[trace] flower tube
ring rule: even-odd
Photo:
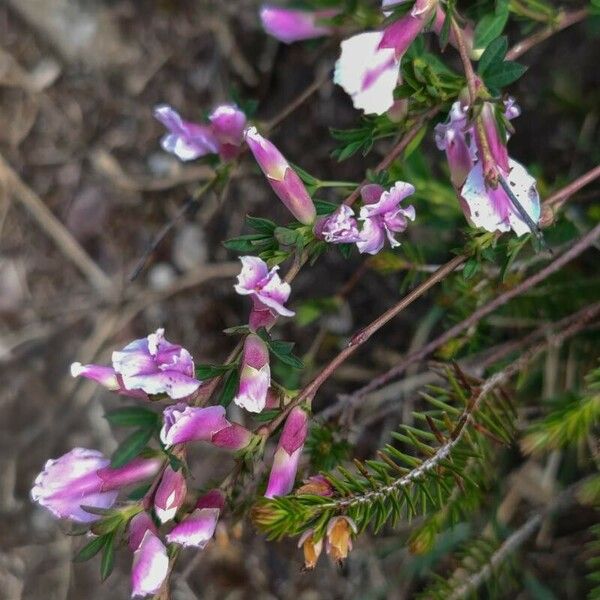
[[[295,407],[291,411],[286,420],[274,457],[273,464],[264,497],[271,498],[289,494],[293,488],[301,452],[308,433],[308,415],[301,407]]]

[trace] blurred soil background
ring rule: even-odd
[[[154,253],[149,265],[136,281],[128,282],[129,274],[160,228],[174,216],[200,182],[211,175],[211,166],[194,163],[183,164],[161,151],[158,142],[163,130],[151,115],[154,104],[168,102],[190,120],[198,120],[219,101],[258,100],[257,118],[269,122],[316,78],[323,78],[317,92],[271,134],[288,159],[323,179],[361,181],[366,166],[374,166],[389,147],[384,141],[365,160],[355,157],[339,165],[330,155],[334,145],[327,127],[354,127],[359,116],[328,76],[337,52],[336,40],[284,46],[262,34],[255,1],[116,0],[0,0],[0,373],[0,599],[89,600],[129,597],[129,556],[123,551],[112,577],[100,586],[97,561],[73,565],[70,560],[81,541],[63,534],[63,526],[27,498],[33,479],[46,461],[77,445],[112,452],[117,443],[102,416],[105,409],[123,404],[121,399],[68,375],[71,361],[108,363],[111,350],[164,325],[168,338],[188,348],[198,363],[220,363],[236,342],[221,330],[242,323],[248,307],[232,290],[240,262],[220,242],[243,232],[246,213],[285,222],[288,216],[250,160],[243,160],[223,199],[206,195],[198,211],[182,220]],[[175,581],[175,600],[259,598],[404,598],[411,583],[402,572],[408,553],[389,530],[376,542],[364,535],[347,565],[340,569],[323,560],[315,573],[302,574],[300,554],[291,542],[268,544],[246,523],[220,533],[206,552],[184,554]],[[515,158],[534,166],[544,183],[575,177],[597,163],[600,109],[598,39],[587,36],[580,24],[529,52],[523,60],[531,69],[514,91],[525,112],[511,145]],[[284,338],[297,340],[300,354],[310,350],[318,334],[316,366],[332,356],[347,335],[398,299],[403,273],[385,275],[366,269],[342,310],[322,326],[280,327]],[[333,402],[337,391],[349,390],[393,364],[414,339],[417,321],[431,306],[427,298],[403,313],[348,365],[343,366],[319,395],[317,407]],[[291,305],[310,296],[331,296],[355,273],[363,259],[328,253],[315,269],[306,269],[294,283]],[[582,569],[571,553],[581,542],[576,516],[570,515],[571,526],[539,571],[550,575],[560,563],[562,577]],[[200,485],[227,472],[231,458],[204,445],[191,460]],[[358,453],[368,456],[400,418],[383,410],[358,437]],[[445,261],[458,232],[452,227],[435,240],[417,225],[409,233],[411,244],[439,244],[439,262]],[[436,152],[429,139],[426,152]]]

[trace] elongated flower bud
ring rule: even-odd
[[[130,521],[128,526],[127,539],[128,545],[131,550],[134,551],[139,547],[147,531],[151,531],[154,535],[158,535],[158,531],[156,526],[150,515],[147,512],[143,511],[135,515]]]
[[[214,489],[199,498],[195,510],[172,529],[166,538],[169,543],[175,543],[187,547],[194,547],[203,549],[213,536],[218,520],[220,513],[224,506],[224,497],[222,492],[218,489]]]
[[[291,167],[279,150],[268,140],[259,134],[255,127],[250,127],[246,132],[246,141],[259,166],[265,175],[273,190],[296,219],[302,223],[308,225],[313,223],[316,217],[316,211],[313,203],[306,189],[299,176]]]
[[[396,57],[401,57],[416,38],[423,30],[433,15],[437,4],[437,0],[416,0],[410,12],[393,23],[385,29],[383,37],[378,48],[387,48],[394,49]]]
[[[333,17],[337,14],[338,10],[331,10],[309,11],[283,8],[271,6],[263,6],[260,11],[260,17],[265,31],[275,38],[287,44],[297,41],[305,40],[330,35],[332,31],[330,27],[319,24],[319,20]]]
[[[287,417],[275,454],[265,496],[271,498],[289,494],[293,488],[301,452],[308,433],[308,414],[301,408],[295,407]]]
[[[162,524],[172,519],[185,500],[187,489],[186,479],[181,471],[174,471],[169,464],[164,471],[159,485],[156,490],[154,498],[154,504],[155,512]]]
[[[266,344],[258,335],[251,334],[246,337],[243,351],[239,390],[233,402],[251,412],[259,413],[264,409],[270,384],[269,350]]]

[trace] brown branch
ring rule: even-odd
[[[528,51],[536,45],[544,41],[553,35],[585,19],[588,15],[588,10],[584,8],[576,11],[564,13],[560,16],[556,24],[547,27],[518,42],[510,49],[506,55],[506,60],[515,60]]]
[[[465,319],[417,351],[409,354],[397,365],[353,393],[343,397],[349,401],[354,402],[368,393],[378,388],[399,376],[411,365],[423,359],[452,339],[475,324],[498,308],[527,291],[560,269],[578,256],[595,242],[600,236],[600,223],[579,240],[567,251],[543,269],[513,288],[508,290],[478,309]]]
[[[589,321],[600,314],[600,305],[596,304],[593,310],[588,310],[582,319],[572,324],[552,338],[530,349],[503,369],[489,378],[479,386],[458,420],[458,424],[452,433],[451,439],[437,448],[435,453],[405,475],[377,489],[370,490],[365,493],[351,495],[335,500],[323,507],[332,507],[343,509],[359,504],[371,502],[376,498],[388,496],[395,490],[407,486],[430,472],[449,456],[465,435],[469,426],[473,421],[474,415],[488,395],[516,375],[550,345],[559,346],[567,339],[575,335],[584,329]]]
[[[344,362],[377,331],[407,307],[455,270],[459,266],[465,262],[467,257],[460,254],[441,267],[425,281],[419,285],[395,305],[386,311],[367,326],[353,336],[348,345],[335,357],[330,362],[294,399],[275,419],[258,431],[259,435],[268,436],[285,420],[288,413],[296,406],[307,400],[312,399],[321,386],[343,362]]]

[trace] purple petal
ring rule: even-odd
[[[316,210],[312,200],[309,195],[304,184],[296,172],[289,166],[285,171],[282,179],[267,178],[271,186],[286,207],[299,222],[308,225],[313,223],[316,217]]]
[[[158,535],[158,531],[150,515],[147,512],[143,511],[134,516],[129,523],[128,528],[128,545],[131,551],[137,550],[141,543],[147,531],[151,531],[153,534]]]
[[[214,446],[227,449],[233,451],[238,451],[244,449],[251,441],[253,436],[251,432],[242,426],[236,423],[232,423],[217,432],[212,437],[211,441]]]
[[[268,390],[271,382],[270,368],[267,363],[261,369],[256,369],[248,365],[242,369],[240,377],[240,383],[238,391],[234,401],[237,405],[251,412],[260,413],[265,407]]]
[[[242,263],[242,270],[237,277],[238,282],[234,287],[238,294],[243,295],[253,294],[260,282],[269,276],[269,270],[266,263],[260,258],[252,256],[242,256],[240,259]]]
[[[185,500],[187,489],[186,480],[182,472],[173,470],[171,466],[167,466],[164,471],[159,485],[155,492],[154,501],[155,512],[161,523],[164,523],[174,518],[177,511]]]
[[[289,455],[302,448],[306,439],[308,431],[308,415],[302,408],[296,407],[292,409],[285,422],[279,442],[279,447],[283,448]]]
[[[113,368],[94,364],[83,365],[78,362],[73,362],[70,369],[72,377],[82,376],[95,381],[110,390],[116,391],[120,388],[116,373]]]
[[[164,424],[160,434],[161,441],[168,447],[181,443],[191,441],[210,441],[213,435],[230,424],[225,415],[225,409],[221,406],[213,406],[205,408],[191,407],[181,403],[174,406],[167,407],[164,412]]]
[[[357,244],[358,249],[361,254],[365,253],[373,255],[377,254],[384,247],[384,229],[382,223],[376,218],[366,218],[363,223],[363,227],[361,231],[361,240]]]
[[[195,547],[203,549],[213,536],[218,520],[220,512],[219,508],[201,508],[195,510],[172,529],[166,538],[169,543],[175,543],[187,547]]]
[[[214,133],[221,145],[226,144],[239,148],[243,141],[244,130],[246,126],[246,115],[234,105],[225,104],[219,106],[213,111],[209,117],[212,127]]]

